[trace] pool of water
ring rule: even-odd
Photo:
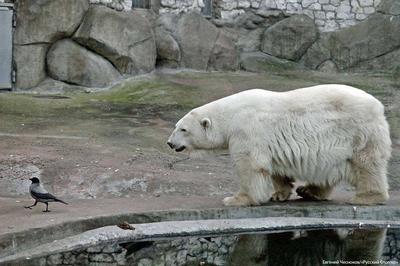
[[[225,265],[240,266],[265,265],[278,266],[305,265],[309,266],[324,265],[400,265],[400,229],[358,229],[336,228],[338,229],[314,230],[301,230],[271,233],[244,234],[215,236],[189,237],[156,239],[127,243],[113,243],[49,256],[45,258],[40,258],[40,264],[45,265],[137,265],[143,266],[158,265]]]

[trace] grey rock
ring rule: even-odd
[[[211,242],[210,244],[209,242],[208,250],[212,252],[217,252],[218,250],[218,245],[215,243]]]
[[[88,247],[86,251],[89,253],[98,253],[102,252],[103,246],[99,245],[95,246]]]
[[[138,266],[152,266],[153,264],[152,265],[152,260],[150,259],[145,258],[141,259],[138,263]]]
[[[179,16],[174,14],[168,13],[164,13],[158,17],[155,24],[157,25],[155,26],[160,26],[164,28],[166,30],[170,32],[174,32],[177,28],[179,19]]]
[[[90,254],[89,257],[89,261],[94,262],[114,262],[114,259],[112,255],[103,253],[99,253],[97,254]]]
[[[67,252],[63,254],[63,264],[72,265],[74,265],[76,262],[76,256],[74,255],[70,252]]]
[[[88,265],[89,263],[88,258],[88,254],[86,253],[82,253],[76,256],[76,261],[74,262],[78,265]]]
[[[17,3],[17,27],[14,36],[14,42],[17,44],[44,43],[50,43],[62,38],[70,36],[78,27],[85,13],[89,6],[88,0],[60,0],[56,1],[50,0],[19,0]]]
[[[47,257],[47,265],[59,265],[63,264],[63,255],[61,254],[53,254],[55,255],[51,255]]]
[[[283,20],[273,25],[265,30],[262,42],[261,50],[266,53],[275,56],[286,59],[297,61],[315,41],[317,39],[318,33],[317,28],[312,19],[305,15],[296,15]]]
[[[329,50],[328,39],[329,41],[328,35],[321,35],[320,39],[315,42],[306,52],[303,56],[300,61],[301,64],[309,68],[313,69],[317,69],[318,66],[323,62],[329,59],[330,59],[331,55]]]
[[[365,20],[354,26],[331,33],[331,37],[329,42],[331,53],[333,59],[340,69],[347,69],[357,65],[361,62],[380,56],[392,51],[400,45],[400,16],[389,16],[381,14],[373,14]]]
[[[117,70],[114,68],[112,64],[100,56],[92,52],[68,39],[64,39],[55,43],[48,52],[47,59],[48,70],[49,74],[52,78],[70,83],[88,87],[105,87],[119,80],[121,77]]]
[[[178,265],[185,265],[186,263],[187,250],[183,249],[185,250],[181,250],[177,252],[177,256],[176,261]]]
[[[221,30],[217,39],[209,60],[209,69],[220,70],[237,70],[239,65],[238,64],[238,57],[235,45],[232,39],[231,39]]]
[[[261,52],[251,52],[247,53],[242,53],[240,56],[240,65],[241,69],[252,72],[270,72],[299,68],[299,65],[291,61],[277,58]]]
[[[177,257],[176,259],[176,254],[175,250],[170,250],[165,253],[165,265],[168,266],[175,266],[176,264]]]
[[[214,265],[219,266],[227,265],[226,259],[222,258],[224,257],[219,256],[217,258],[216,256],[213,262]]]
[[[148,20],[135,11],[127,12],[119,12],[103,6],[96,6],[89,9],[81,25],[74,36],[74,40],[94,51],[111,61],[121,73],[132,75],[146,73],[150,72],[155,68],[156,50],[154,34]]]
[[[400,49],[396,49],[398,50],[393,51],[381,56],[374,58],[370,60],[361,62],[350,69],[350,70],[357,71],[388,71],[393,72],[397,69],[400,68]]]
[[[199,14],[194,12],[184,14],[178,23],[176,34],[177,40],[181,48],[181,67],[203,70],[207,69],[209,59],[218,36],[218,29],[214,25]]]
[[[334,73],[338,72],[337,66],[336,65],[333,61],[329,60],[326,61],[319,65],[318,70],[318,71],[330,73]]]
[[[239,39],[238,39],[236,44],[239,51],[248,52],[260,51],[261,41],[262,35],[264,31],[264,29],[260,28],[254,30],[246,32],[247,33],[240,34]]]
[[[261,16],[255,14],[251,12],[245,12],[234,19],[234,24],[238,27],[243,27],[249,29],[254,29],[258,27],[258,25],[259,25],[263,23],[265,19]]]
[[[171,34],[162,28],[156,28],[155,33],[156,38],[157,56],[157,60],[168,61],[173,61],[177,66],[180,61],[181,57],[180,49],[178,44]]]
[[[378,7],[377,8],[377,12],[379,12],[390,15],[400,15],[400,1],[396,0],[382,0],[382,1]]]
[[[121,246],[120,246],[116,243],[112,244],[111,244],[104,246],[104,248],[102,250],[103,253],[121,253],[123,250]]]
[[[46,53],[48,48],[48,44],[36,44],[34,45],[15,45],[13,55],[14,53],[14,61],[17,75],[16,80],[16,88],[21,89],[28,89],[34,87],[44,80],[46,76],[45,61]]]
[[[61,94],[71,92],[76,92],[78,91],[83,92],[87,92],[88,88],[86,87],[68,84],[64,82],[50,78],[47,78],[43,80],[43,81],[29,91],[34,92],[40,94]]]

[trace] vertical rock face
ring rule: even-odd
[[[17,76],[16,83],[16,87],[20,89],[27,89],[31,88],[35,86],[45,79],[46,75],[45,66],[45,58],[48,47],[48,44],[36,44],[32,45],[14,45],[14,61],[16,68]]]
[[[357,65],[359,63],[387,53],[397,48],[400,44],[400,17],[380,14],[374,14],[364,21],[354,26],[335,32],[331,33],[331,37],[329,43],[332,57],[340,69],[347,69]]]
[[[47,58],[48,71],[50,76],[55,79],[74,84],[90,87],[105,87],[120,79],[121,77],[119,73],[112,65],[112,64],[100,56],[92,52],[68,39],[67,39],[56,42],[51,48],[48,53]]]
[[[208,67],[212,69],[219,70],[234,70],[238,69],[238,58],[235,46],[232,40],[222,31],[220,31],[219,35],[216,41],[210,57],[209,63]]]
[[[72,35],[79,25],[85,13],[89,7],[88,0],[34,0],[19,0],[17,3],[17,26],[14,38],[14,43],[19,44],[46,43],[50,43],[62,38]]]
[[[400,1],[396,0],[383,0],[379,6],[378,5],[377,11],[385,14],[392,15],[400,15]]]
[[[317,38],[317,29],[314,21],[307,16],[303,15],[297,15],[280,21],[265,30],[262,42],[262,51],[268,54],[282,58],[297,61],[316,40]]]
[[[118,12],[102,6],[93,6],[87,13],[81,25],[73,37],[74,40],[94,51],[111,61],[121,73],[130,75],[146,73],[151,71],[155,68],[156,53],[155,38],[151,27],[147,19],[133,11],[131,12]]]
[[[179,21],[177,26],[176,35],[181,48],[182,59],[181,60],[181,66],[187,68],[199,69],[202,70],[207,69],[209,59],[218,36],[218,29],[211,23],[205,19],[198,13],[193,12],[184,15]]]
[[[317,69],[320,64],[325,61],[331,58],[331,54],[329,48],[328,50],[329,44],[329,35],[327,34],[322,35],[321,33],[320,38],[320,39],[315,42],[307,51],[303,56],[300,61],[303,65],[309,68],[313,69]]]
[[[181,57],[180,50],[179,46],[175,39],[172,37],[170,33],[165,30],[161,28],[157,28],[155,31],[157,51],[157,57],[158,63],[169,66],[173,67],[177,67],[179,65]]]

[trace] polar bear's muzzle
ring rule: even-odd
[[[184,150],[185,150],[186,147],[184,145],[180,147],[176,147],[176,145],[175,145],[171,142],[167,142],[167,143],[170,147],[171,149],[175,149],[176,152],[180,152]]]
[[[180,152],[184,150],[185,150],[186,147],[185,146],[181,146],[181,147],[175,149],[176,152]]]

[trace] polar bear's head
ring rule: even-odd
[[[168,140],[167,144],[173,149],[178,152],[185,150],[189,152],[199,150],[207,150],[220,149],[224,142],[223,134],[221,133],[216,124],[210,116],[205,115],[200,112],[193,110],[187,114],[180,120],[177,123],[174,130]]]

